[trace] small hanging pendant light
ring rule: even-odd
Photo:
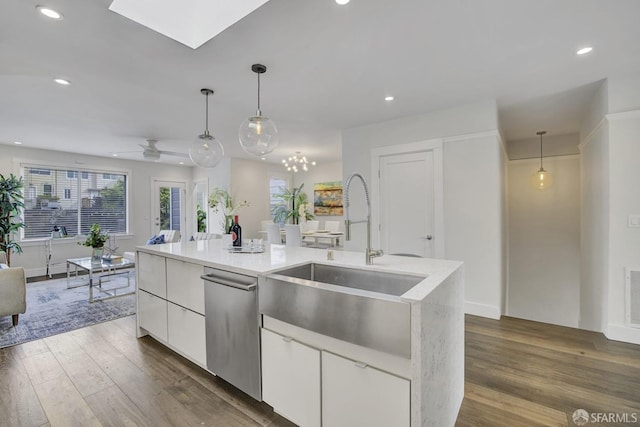
[[[208,97],[214,93],[213,90],[204,88],[200,90],[201,94],[205,95],[206,99],[206,124],[204,133],[198,136],[198,138],[191,143],[189,150],[189,157],[196,166],[204,168],[213,168],[221,161],[224,156],[224,150],[222,144],[211,135],[208,129]]]
[[[251,68],[258,76],[258,99],[256,115],[243,121],[239,130],[239,142],[243,149],[248,153],[257,156],[264,156],[272,152],[278,146],[278,134],[276,126],[274,122],[268,118],[263,116],[260,107],[260,74],[266,73],[267,67],[261,64],[253,64]]]
[[[536,189],[543,190],[548,188],[552,186],[553,182],[553,176],[550,172],[546,171],[543,167],[542,137],[548,132],[544,131],[540,131],[535,134],[540,135],[540,169],[532,175],[531,183]]]

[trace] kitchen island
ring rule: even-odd
[[[212,286],[201,278],[205,270],[246,278],[246,284],[261,283],[281,273],[311,263],[336,269],[361,270],[380,275],[410,275],[418,277],[415,285],[398,296],[381,296],[380,300],[388,300],[406,308],[407,336],[406,351],[389,351],[383,346],[368,346],[366,336],[380,319],[359,316],[360,306],[356,305],[343,319],[352,330],[365,333],[339,335],[321,332],[281,317],[267,305],[268,295],[256,296],[257,316],[255,321],[261,395],[249,394],[270,404],[279,413],[300,425],[323,426],[342,425],[449,426],[454,424],[463,397],[464,377],[464,324],[462,262],[394,256],[377,257],[373,265],[365,265],[364,253],[333,251],[333,260],[327,260],[327,250],[270,245],[262,254],[230,253],[222,247],[221,239],[137,247],[138,335],[149,335],[203,368],[215,373],[210,367],[211,347],[207,347],[208,329],[205,293]],[[312,291],[321,286],[317,282],[294,278],[287,283],[294,287],[287,302],[295,304],[296,285]],[[310,309],[307,317],[313,317],[313,313],[337,309],[332,303]],[[373,293],[356,291],[361,298],[378,300]],[[228,322],[225,317],[218,317],[219,322]],[[346,313],[336,312],[338,318]]]

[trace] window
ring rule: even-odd
[[[29,239],[49,237],[54,226],[65,226],[68,235],[87,234],[92,224],[97,223],[107,233],[126,233],[128,229],[127,220],[127,182],[128,178],[127,174],[108,171],[93,172],[89,171],[48,169],[23,167],[23,176],[25,183],[25,198],[23,239]]]
[[[33,169],[29,169],[29,173],[33,175],[50,175],[51,173],[51,171],[47,169],[35,169],[31,168]]]
[[[269,187],[270,195],[270,200],[269,208],[270,214],[270,219],[274,220],[274,215],[273,211],[276,206],[282,203],[281,199],[274,197],[274,195],[283,193],[283,189],[288,188],[289,184],[289,179],[282,177],[270,177]]]

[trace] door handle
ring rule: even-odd
[[[430,240],[434,239],[433,238],[433,236],[432,235],[429,235],[421,237],[421,239]]]

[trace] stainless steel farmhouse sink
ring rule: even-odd
[[[404,357],[410,359],[410,305],[400,300],[400,296],[423,280],[426,276],[390,273],[314,263],[308,263],[259,276],[258,283],[260,312],[276,319],[322,334],[363,346]]]

